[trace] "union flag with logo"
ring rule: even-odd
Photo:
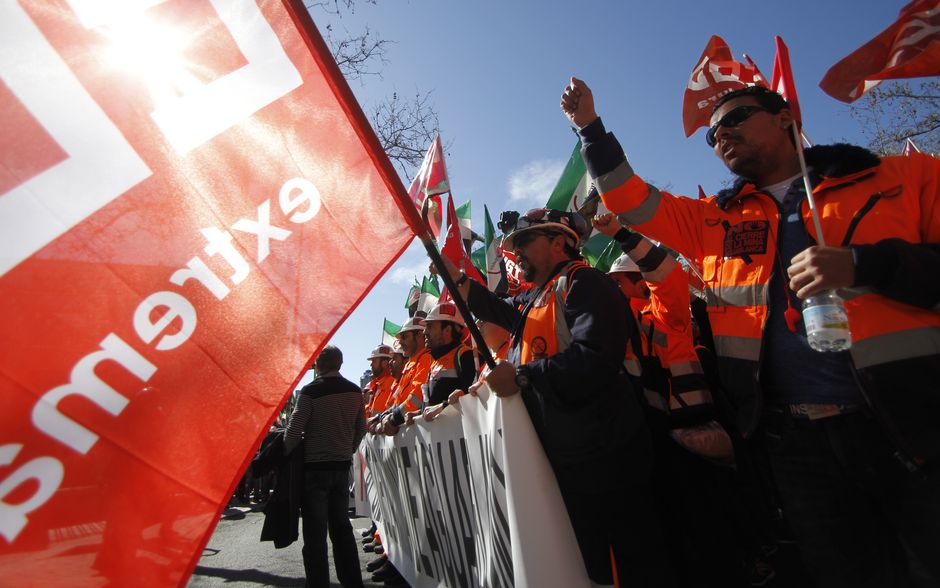
[[[683,105],[683,124],[685,133],[688,138],[699,128],[708,126],[712,108],[720,96],[737,89],[754,85],[767,85],[766,81],[755,66],[734,61],[729,45],[720,37],[716,35],[711,37],[706,47],[691,73],[684,96]]]
[[[876,86],[884,80],[923,77],[940,75],[940,0],[915,0],[902,9],[896,21],[870,41],[837,63],[829,69],[820,83],[820,87],[828,94],[841,101],[851,103]]]
[[[149,0],[141,3],[92,0],[0,2],[0,135],[4,141],[0,171],[0,392],[0,584],[7,586],[165,586],[185,583],[249,459],[310,360],[380,276],[408,246],[419,219],[407,195],[300,0]]]

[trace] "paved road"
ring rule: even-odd
[[[300,540],[283,549],[275,549],[272,543],[259,541],[264,515],[256,508],[236,507],[225,510],[188,584],[192,588],[223,586],[227,588],[257,588],[263,586],[300,587],[304,586],[304,575],[301,552],[302,544]],[[370,582],[371,573],[366,571],[364,566],[376,556],[364,553],[359,550],[365,587],[378,587],[383,585]],[[370,524],[366,518],[351,519],[358,541],[360,532]],[[339,586],[330,555],[332,586]]]

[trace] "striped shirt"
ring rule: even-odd
[[[340,376],[339,372],[324,373],[302,389],[289,420],[285,440],[285,451],[289,452],[304,439],[304,463],[324,462],[348,463],[365,434],[364,402],[361,390],[357,385]]]

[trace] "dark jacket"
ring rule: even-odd
[[[622,368],[628,337],[635,336],[635,327],[622,310],[627,303],[616,284],[606,275],[588,266],[572,274],[564,306],[564,319],[572,340],[565,350],[548,357],[531,361],[523,367],[532,385],[521,393],[531,419],[561,486],[577,487],[583,491],[599,491],[600,486],[624,481],[616,477],[626,469],[609,465],[633,458],[623,449],[637,434],[646,434],[645,424],[633,386]],[[519,366],[521,339],[530,305],[542,291],[536,287],[509,299],[501,299],[480,284],[472,283],[468,300],[471,310],[481,319],[500,325],[511,332],[509,361]],[[557,274],[565,264],[560,264],[552,274]]]
[[[298,525],[303,497],[304,475],[303,450],[302,446],[297,446],[288,454],[284,455],[284,429],[280,429],[269,443],[267,437],[259,453],[253,461],[253,466],[258,468],[257,471],[263,473],[275,469],[275,484],[273,493],[264,509],[265,518],[261,533],[260,541],[273,541],[276,549],[285,548],[298,539]]]

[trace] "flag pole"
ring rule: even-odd
[[[825,247],[826,245],[819,218],[805,160],[803,147],[799,132],[797,129],[798,125],[795,118],[790,126],[797,152],[804,184],[807,199],[817,236],[817,242],[820,247]]]
[[[431,236],[426,219],[428,208],[429,198],[426,197],[422,207],[421,219],[422,229],[418,236],[425,248],[428,255],[438,274],[442,279],[446,288],[450,291],[454,302],[464,321],[485,362],[491,369],[495,367],[495,361],[487,346],[483,337],[475,323],[471,312],[466,302],[460,294],[457,285],[448,272],[441,256]]]
[[[751,67],[753,67],[760,77],[766,82],[767,80],[755,63],[751,59],[745,52],[743,57]],[[800,129],[800,135],[805,142],[811,147],[813,147],[813,143],[803,129]]]

